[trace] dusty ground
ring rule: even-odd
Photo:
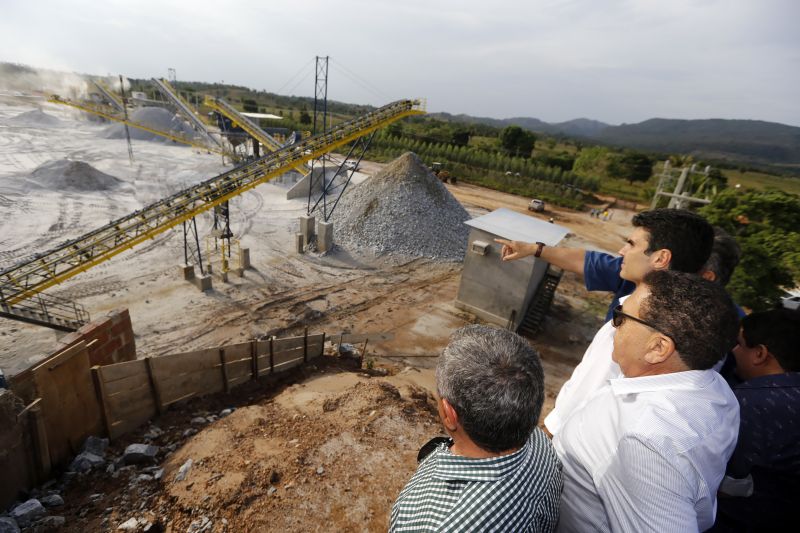
[[[161,524],[170,531],[200,530],[204,519],[212,524],[207,531],[384,531],[392,501],[414,471],[417,448],[441,431],[430,404],[435,360],[453,330],[476,319],[452,306],[462,266],[415,259],[401,264],[354,256],[343,250],[324,256],[294,254],[291,239],[306,203],[286,200],[284,187],[267,183],[233,202],[233,230],[250,250],[254,268],[226,284],[216,279],[214,290],[205,296],[180,278],[177,266],[183,259],[181,236],[172,231],[64,283],[53,293],[80,301],[95,315],[120,306],[130,308],[139,355],[158,355],[238,341],[264,334],[294,334],[306,327],[313,331],[392,332],[394,340],[367,346],[366,362],[390,375],[382,377],[342,367],[339,361],[329,360],[287,377],[294,386],[250,383],[234,393],[198,400],[168,413],[153,422],[166,432],[152,441],[162,447],[163,481],[133,481],[143,470],[122,471],[115,478],[103,472],[70,484],[63,513],[70,531],[110,531],[132,516]],[[3,122],[33,106],[17,100],[0,104],[0,266],[90,229],[178,187],[207,177],[222,168],[217,159],[183,147],[135,142],[136,164],[129,166],[124,141],[97,138],[101,127],[46,104],[35,104],[64,121],[66,127],[32,132]],[[547,392],[545,413],[599,326],[609,298],[586,293],[578,277],[567,273],[562,280],[544,330],[532,343],[539,349],[545,367]],[[121,198],[92,195],[29,194],[20,187],[20,179],[43,162],[67,156],[79,158],[134,185],[135,192]],[[539,217],[552,218],[572,231],[567,243],[616,252],[629,229],[630,213],[616,210],[613,220],[607,223],[576,212],[550,208]],[[56,340],[53,332],[0,320],[0,366],[19,369],[47,353]],[[504,206],[526,213],[527,199],[460,183],[448,188],[473,216]],[[240,407],[233,414],[205,426],[196,436],[182,436],[193,417],[232,406]],[[175,471],[190,457],[195,463],[186,481],[175,482]],[[128,442],[142,441],[148,428],[113,445],[118,454]],[[381,166],[365,161],[363,179]],[[202,232],[211,224],[208,218],[201,220]]]

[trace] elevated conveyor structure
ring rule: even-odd
[[[15,306],[54,285],[68,279],[224,202],[270,180],[295,166],[320,156],[404,117],[425,113],[420,100],[400,100],[291,146],[286,147],[181,191],[75,239],[0,272],[1,305],[7,308]]]
[[[97,89],[106,99],[109,103],[116,111],[120,112],[124,112],[124,104],[122,100],[109,89],[99,80],[92,80],[93,84]]]
[[[191,139],[152,128],[115,114],[114,110],[109,107],[103,107],[87,103],[68,100],[60,97],[56,95],[52,95],[48,100],[48,102],[69,106],[94,115],[100,116],[109,120],[117,122],[161,136],[174,141],[180,143],[216,153],[229,156],[232,154],[225,150],[218,144],[209,145],[205,140]]]
[[[221,141],[212,136],[206,125],[194,111],[188,102],[186,102],[170,84],[167,80],[154,78],[151,80],[159,90],[190,122],[193,128],[200,133],[208,138],[210,142],[220,147],[222,146]]]
[[[280,142],[264,131],[253,121],[249,118],[243,115],[231,105],[223,99],[209,96],[206,96],[204,102],[206,106],[228,118],[241,128],[257,141],[264,145],[269,151],[273,152],[283,148]],[[301,165],[298,165],[294,168],[303,174],[309,171]]]
[[[267,147],[271,151],[276,151],[282,147],[281,143],[264,131],[253,121],[248,117],[244,116],[224,99],[206,96],[203,103],[208,107],[232,120],[237,125],[246,131],[252,137]]]

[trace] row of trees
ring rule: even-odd
[[[406,137],[399,137],[383,132],[378,134],[373,142],[374,147],[390,148],[400,152],[405,151],[415,152],[425,160],[437,161],[450,166],[460,164],[479,169],[518,174],[522,177],[571,186],[589,191],[596,191],[600,185],[598,179],[577,175],[557,166],[546,166],[532,159],[505,155],[495,152],[490,152],[472,147],[422,141]]]

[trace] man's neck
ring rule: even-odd
[[[451,435],[454,442],[449,451],[455,455],[470,458],[479,459],[499,457],[511,454],[519,450],[521,448],[515,448],[500,452],[493,452],[485,450],[476,445],[473,441],[464,435],[460,436],[455,435]]]

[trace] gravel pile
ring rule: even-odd
[[[163,131],[175,135],[191,138],[195,136],[194,130],[179,117],[168,110],[157,107],[143,107],[132,111],[129,115],[130,120],[159,131]],[[129,129],[131,138],[135,140],[159,141],[172,142],[160,136],[131,126]],[[107,127],[102,137],[110,139],[125,139],[125,124],[116,123]]]
[[[41,165],[28,176],[28,183],[37,187],[60,191],[105,191],[116,189],[125,183],[114,176],[101,172],[85,162],[65,160],[57,160]]]
[[[369,179],[347,191],[334,212],[334,240],[343,247],[369,251],[378,255],[400,255],[429,258],[443,262],[460,261],[464,258],[469,228],[463,223],[471,217],[434,174],[430,172],[415,153],[408,152],[395,160]]]
[[[62,126],[62,122],[58,118],[48,114],[39,109],[24,112],[8,120],[15,125],[30,127],[44,127],[49,128]]]

